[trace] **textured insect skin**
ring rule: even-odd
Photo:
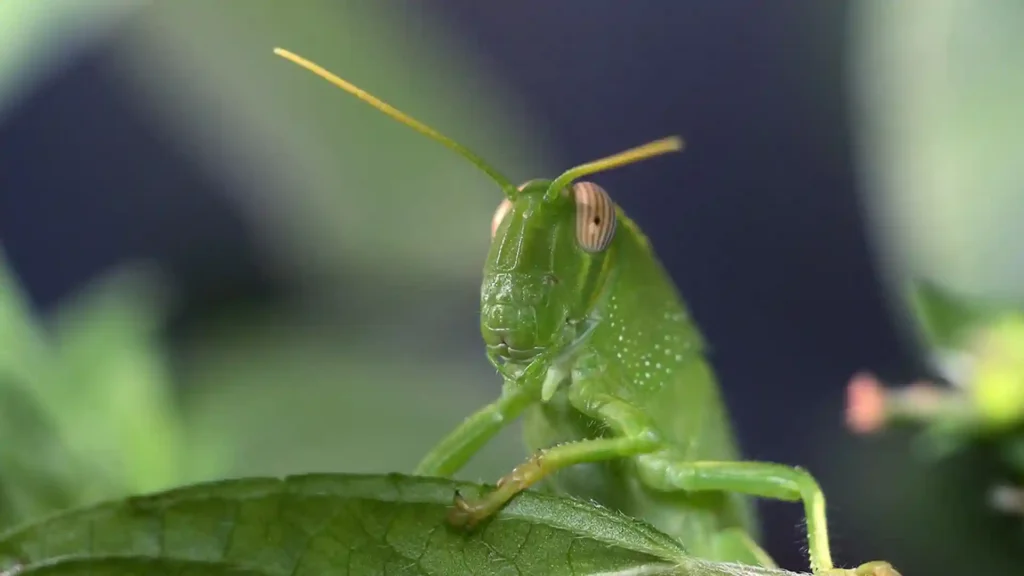
[[[301,57],[279,49],[274,52],[318,74],[381,111],[454,150],[489,174],[506,196],[496,211],[481,287],[481,331],[489,359],[504,377],[499,399],[470,416],[425,456],[415,470],[418,475],[452,476],[510,421],[526,415],[525,441],[536,454],[499,480],[495,489],[473,502],[456,493],[448,521],[469,528],[497,513],[516,493],[547,481],[555,490],[590,499],[647,521],[679,539],[696,557],[773,567],[773,560],[755,543],[756,521],[748,496],[804,502],[811,567],[815,574],[834,576],[899,576],[887,562],[869,562],[851,570],[834,568],[829,549],[823,497],[814,479],[803,470],[770,463],[741,461],[714,374],[706,360],[703,339],[676,288],[640,230],[597,184],[577,181],[584,176],[682,148],[679,138],[668,138],[570,169],[552,181],[535,179],[518,187],[461,145]]]

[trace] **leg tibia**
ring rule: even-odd
[[[465,420],[454,430],[437,444],[431,450],[420,462],[414,470],[414,475],[448,477],[455,473],[508,423],[521,413],[526,404],[518,396],[502,399],[479,410]]]
[[[524,383],[516,388],[507,386],[497,401],[482,408],[468,418],[431,449],[414,470],[414,474],[422,476],[437,476],[448,477],[460,470],[480,449],[507,425],[521,414],[532,402],[539,384],[532,373],[527,375],[534,378],[534,382],[524,378]]]

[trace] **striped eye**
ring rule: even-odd
[[[503,219],[512,207],[511,201],[506,198],[501,203],[496,210],[492,218],[491,231],[492,240]]]
[[[577,241],[581,248],[588,252],[599,252],[604,250],[610,243],[614,235],[617,221],[614,204],[605,190],[596,184],[589,182],[580,182],[573,185],[572,189],[576,207],[576,235]]]

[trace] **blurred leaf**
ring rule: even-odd
[[[16,278],[0,251],[0,495],[0,522],[4,526],[80,502],[81,494],[99,490],[105,479],[97,477],[90,463],[77,459],[68,441],[75,431],[66,429],[55,384],[60,378],[60,369],[53,361],[50,344]]]
[[[992,318],[992,312],[955,295],[950,291],[942,288],[934,282],[921,281],[912,283],[909,299],[916,318],[930,345],[936,348],[963,349],[967,341],[973,333]]]
[[[1024,422],[1024,315],[1017,311],[1008,311],[998,315],[983,331],[976,346],[978,359],[974,377],[968,389],[974,405],[988,432],[1000,435],[1019,433]]]
[[[24,386],[37,378],[41,369],[50,366],[47,336],[39,325],[29,301],[18,279],[8,265],[5,254],[0,249],[0,376],[7,380],[6,384]],[[25,386],[28,392],[44,392],[35,390],[33,386]]]
[[[86,474],[77,474],[65,446],[59,442],[54,429],[37,402],[20,387],[0,379],[0,527],[7,527],[44,514],[78,504],[78,491],[93,482]]]
[[[61,367],[65,376],[53,401],[59,403],[60,419],[74,436],[73,446],[81,456],[109,471],[112,476],[120,479],[129,494],[169,488],[185,480],[186,459],[185,428],[173,393],[174,388],[160,337],[165,318],[165,298],[161,291],[161,279],[149,266],[135,265],[102,276],[63,302],[50,316],[48,325],[53,345],[52,360]],[[190,446],[190,451],[202,454],[206,446]]]
[[[852,4],[852,63],[856,129],[866,201],[879,254],[898,287],[906,277],[924,278],[972,298],[1021,299],[1024,295],[1024,250],[1020,250],[1019,231],[1024,211],[1024,163],[1019,162],[1024,145],[1024,68],[1016,64],[1024,55],[1024,2],[977,2],[970,0],[866,0]]]
[[[148,269],[127,268],[93,282],[58,307],[48,327],[33,311],[13,273],[0,259],[0,489],[3,498],[0,521],[9,524],[86,502],[179,485],[184,479],[184,428],[171,394],[171,384],[155,334],[163,321],[163,305]],[[206,447],[196,446],[193,450],[202,456]]]
[[[145,559],[217,563],[225,572],[205,571],[211,567],[194,566],[200,574],[219,574],[240,568],[267,575],[338,574],[519,574],[574,575],[644,570],[643,574],[669,574],[699,576],[787,575],[793,573],[692,560],[675,540],[649,526],[619,514],[575,500],[529,492],[519,495],[492,520],[469,533],[449,527],[444,518],[456,488],[471,498],[488,488],[439,479],[402,476],[309,475],[285,479],[244,479],[200,485],[66,513],[0,536],[0,566],[31,565],[63,557],[103,559],[108,556],[131,556],[112,574],[124,573],[125,566]],[[99,561],[100,569],[116,570],[115,561]],[[172,566],[156,563],[156,570],[166,571]],[[64,574],[56,568],[50,574]]]

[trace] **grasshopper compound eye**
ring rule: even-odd
[[[580,182],[573,185],[572,191],[576,206],[576,238],[578,243],[583,250],[591,253],[603,251],[610,243],[614,235],[616,224],[615,206],[607,192],[600,186],[591,182]]]
[[[512,207],[512,202],[508,199],[504,199],[499,205],[492,218],[491,229],[491,237],[493,238],[502,221]]]

